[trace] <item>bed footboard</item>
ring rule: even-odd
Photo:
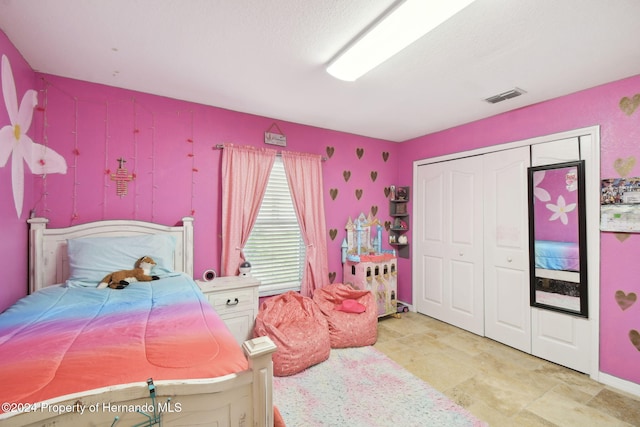
[[[243,349],[249,361],[249,368],[253,374],[253,412],[254,426],[259,427],[264,426],[273,427],[274,421],[272,393],[273,375],[273,370],[272,355],[277,348],[270,338],[265,336],[252,339],[243,343]]]
[[[277,348],[268,337],[260,337],[244,342],[243,347],[249,362],[249,370],[223,377],[189,380],[168,380],[156,381],[153,385],[155,397],[151,398],[150,387],[146,382],[107,387],[69,395],[30,405],[16,405],[17,411],[0,414],[0,424],[7,427],[40,426],[85,426],[89,425],[102,427],[135,426],[152,426],[155,419],[165,425],[201,426],[224,425],[243,427],[273,427],[272,381],[273,377],[272,354]]]

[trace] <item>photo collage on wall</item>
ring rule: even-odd
[[[640,177],[633,177],[629,178],[609,178],[601,180],[601,192],[600,196],[601,212],[601,231],[626,232],[640,232]]]

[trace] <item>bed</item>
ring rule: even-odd
[[[577,243],[556,241],[535,240],[535,280],[536,302],[542,304],[580,312],[580,268],[579,247]]]
[[[568,271],[579,271],[580,268],[579,251],[578,243],[540,240],[535,240],[535,267],[542,269]]]
[[[180,226],[166,226],[141,221],[109,220],[58,229],[49,229],[45,218],[30,218],[29,281],[30,294],[0,314],[0,399],[0,423],[4,426],[52,425],[91,426],[131,425],[148,426],[159,424],[186,426],[209,425],[252,426],[274,426],[271,388],[273,372],[271,357],[276,348],[266,336],[250,340],[240,347],[193,281],[193,218],[185,217]],[[120,262],[120,257],[144,249],[157,263],[152,273],[160,280],[132,283],[123,289],[96,289],[94,279]]]

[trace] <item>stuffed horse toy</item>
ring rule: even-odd
[[[105,288],[122,289],[127,286],[132,282],[158,280],[159,276],[151,276],[151,271],[156,264],[153,259],[147,256],[144,256],[137,260],[132,270],[122,270],[111,273],[104,277],[97,287],[99,289]]]

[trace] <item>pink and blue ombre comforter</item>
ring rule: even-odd
[[[535,268],[554,270],[575,271],[580,271],[579,247],[577,243],[569,242],[535,240]]]
[[[84,288],[48,287],[22,299],[0,315],[0,402],[21,403],[33,403],[68,394],[108,386],[148,380],[208,378],[221,376],[247,369],[248,364],[240,347],[222,321],[200,292],[195,282],[184,274],[146,283],[133,283],[123,290]]]

